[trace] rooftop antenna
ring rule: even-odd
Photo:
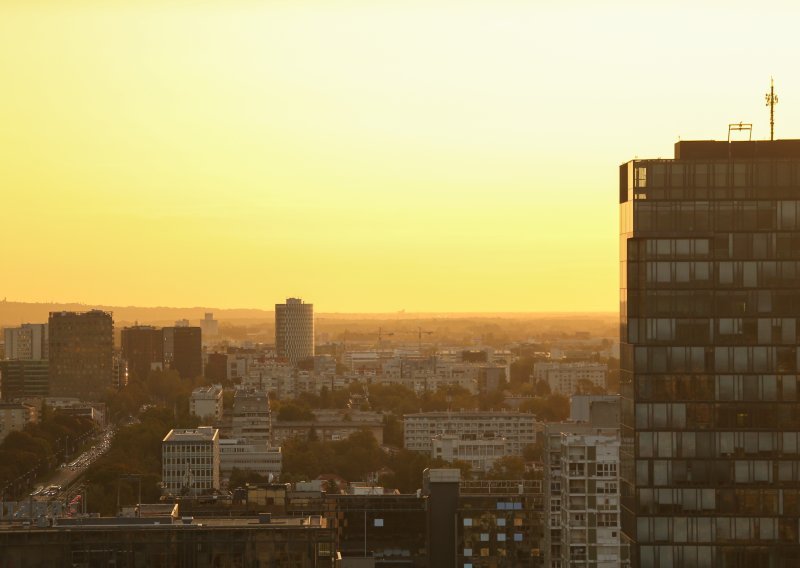
[[[766,104],[770,109],[770,141],[774,141],[774,106],[779,102],[777,96],[774,92],[774,81],[771,76],[770,88],[770,92],[765,95]]]

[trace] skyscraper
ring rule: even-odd
[[[202,346],[202,333],[200,327],[182,326],[163,329],[163,349],[164,363],[179,373],[182,378],[195,378],[203,375]]]
[[[313,304],[305,304],[301,299],[293,298],[288,298],[285,304],[275,304],[275,334],[276,350],[278,357],[287,359],[290,363],[294,364],[303,359],[314,356],[314,329]]]
[[[89,400],[96,400],[102,397],[106,389],[113,387],[113,321],[111,313],[98,310],[93,310],[86,312],[51,312],[49,319],[50,394],[59,397],[77,397]]]
[[[151,326],[137,326],[124,328],[121,333],[121,342],[122,354],[129,367],[129,372],[140,380],[145,380],[154,366],[161,366],[163,362],[163,349],[164,345],[162,330]]]
[[[800,406],[798,402],[798,349],[797,318],[800,313],[800,140],[739,142],[683,141],[675,144],[675,159],[635,160],[620,166],[621,342],[622,436],[621,452],[622,528],[632,544],[633,566],[661,568],[668,566],[769,567],[795,566],[800,555],[798,518],[800,514]]]

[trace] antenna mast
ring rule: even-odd
[[[770,107],[770,141],[774,140],[774,107],[778,102],[778,98],[774,91],[774,81],[771,76],[770,92],[765,95],[766,105]]]

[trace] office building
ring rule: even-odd
[[[39,361],[48,359],[49,344],[48,329],[48,324],[32,324],[28,323],[15,328],[4,328],[5,359],[16,360],[32,360]]]
[[[306,304],[301,299],[293,298],[288,298],[285,304],[275,304],[275,339],[277,356],[287,360],[293,365],[302,360],[314,356],[314,329],[313,304]]]
[[[199,418],[207,423],[218,424],[222,420],[223,412],[223,388],[219,385],[213,385],[206,387],[199,387],[193,390],[190,396],[190,413]]]
[[[175,495],[196,495],[220,488],[220,463],[219,430],[211,427],[200,427],[193,429],[172,429],[162,441],[162,480],[164,493]]]
[[[666,566],[769,567],[796,566],[800,553],[800,470],[797,307],[800,303],[800,140],[731,142],[683,141],[676,143],[674,159],[634,160],[620,166],[621,344],[622,431],[621,436],[623,531],[632,542],[633,566],[661,568]]]
[[[122,356],[127,362],[130,375],[140,380],[145,380],[151,371],[163,367],[163,335],[161,329],[150,326],[136,326],[123,328],[121,335]]]
[[[219,439],[220,457],[220,474],[223,479],[229,479],[234,469],[253,472],[265,477],[271,477],[277,479],[280,475],[282,468],[282,454],[280,446],[275,448],[253,443],[248,440],[238,439]]]
[[[491,437],[503,437],[506,441],[507,455],[521,456],[524,448],[536,442],[535,416],[527,413],[504,411],[460,411],[456,412],[441,411],[410,414],[404,416],[404,448],[427,453],[432,451],[434,437],[441,435],[455,435],[480,439]]]
[[[113,361],[114,345],[112,313],[96,310],[92,310],[87,312],[50,312],[49,324],[50,394],[54,396],[78,397],[87,400],[101,399],[109,388],[113,388],[115,382]]]
[[[200,327],[193,327],[186,325],[172,327],[163,328],[163,349],[164,365],[178,372],[181,378],[196,378],[203,375],[202,333]]]
[[[49,395],[49,360],[6,360],[0,362],[0,392],[4,401],[10,401],[25,397],[45,397]]]

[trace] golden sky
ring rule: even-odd
[[[267,308],[288,296],[301,296],[322,311],[609,311],[617,309],[617,165],[634,157],[670,157],[677,138],[725,139],[729,122],[754,122],[757,138],[769,133],[763,95],[773,74],[779,96],[776,135],[800,138],[800,83],[796,24],[800,10],[791,3],[771,3],[769,11],[752,2],[424,1],[67,1],[0,1],[0,296],[27,301],[81,301],[86,303]]]

